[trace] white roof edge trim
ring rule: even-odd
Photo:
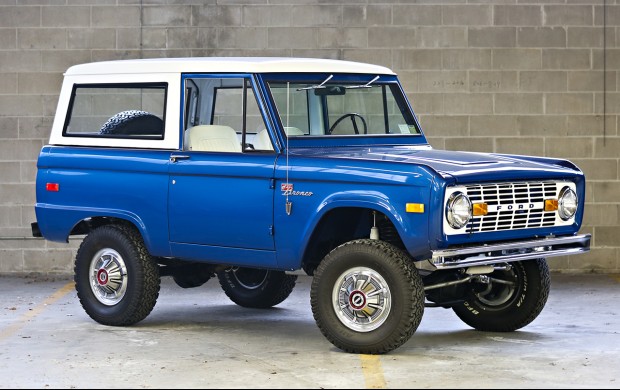
[[[143,59],[129,60],[105,61],[81,64],[72,66],[65,72],[65,76],[82,75],[129,74],[166,73],[203,73],[207,72],[228,73],[347,73],[396,75],[391,69],[383,66],[359,62],[339,60],[306,58],[270,57],[190,57],[182,58]]]

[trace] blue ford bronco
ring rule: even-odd
[[[420,323],[425,307],[450,308],[465,324],[482,331],[509,332],[526,326],[539,315],[549,295],[550,279],[546,258],[588,252],[591,235],[577,235],[584,215],[585,175],[570,161],[549,158],[435,150],[428,143],[395,73],[386,67],[346,61],[293,58],[183,58],[100,62],[73,66],[66,71],[49,142],[40,152],[36,185],[36,222],[32,224],[33,235],[64,243],[72,235],[85,235],[75,258],[74,279],[81,306],[95,322],[113,326],[127,326],[145,319],[156,305],[162,276],[171,276],[181,288],[199,287],[215,276],[231,301],[246,308],[270,308],[290,296],[300,271],[312,276],[310,306],[319,329],[334,346],[352,353],[380,354],[394,350],[410,339]]]

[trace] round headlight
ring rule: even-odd
[[[568,187],[564,187],[560,192],[558,203],[558,211],[560,216],[562,220],[567,220],[573,217],[577,211],[578,205],[578,201],[576,193]]]
[[[472,206],[471,202],[467,196],[460,192],[455,192],[450,197],[446,206],[446,214],[447,220],[450,226],[456,229],[460,229],[468,223],[472,214]]]

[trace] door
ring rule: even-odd
[[[242,75],[186,75],[183,80],[186,90],[184,102],[184,133],[182,150],[171,154],[169,186],[169,224],[171,247],[173,256],[225,263],[247,264],[253,260],[238,257],[257,255],[243,250],[258,252],[274,252],[273,226],[273,205],[274,189],[272,184],[276,156],[271,145],[263,146],[264,150],[257,149],[254,145],[256,135],[267,127],[249,77]],[[263,257],[263,261],[269,262],[276,257],[272,254]]]

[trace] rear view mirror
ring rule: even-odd
[[[314,89],[314,94],[318,96],[344,95],[346,93],[346,89],[342,86],[328,86],[326,87],[318,88]]]

